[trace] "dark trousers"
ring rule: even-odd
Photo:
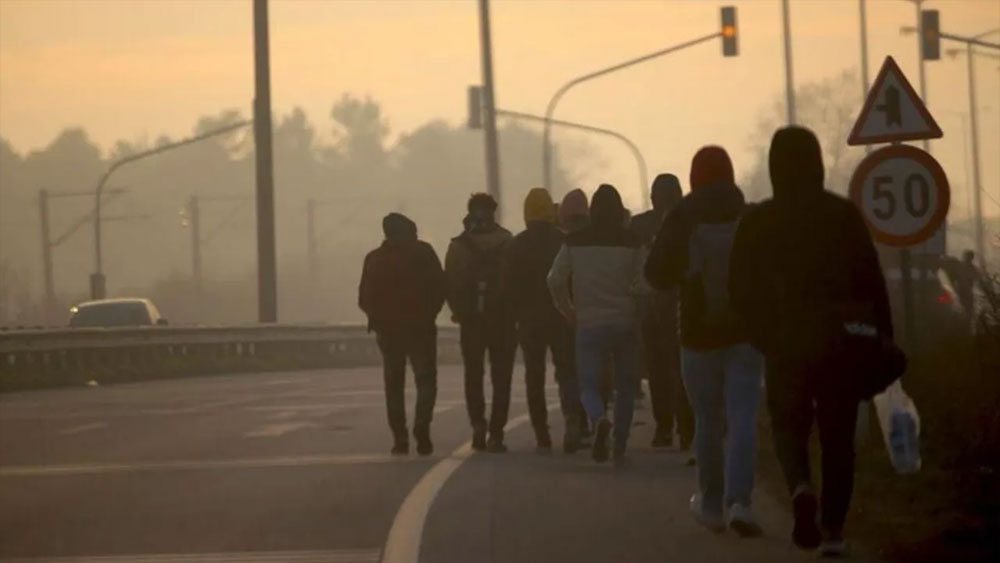
[[[573,331],[562,319],[529,319],[518,322],[518,332],[525,369],[525,379],[528,407],[532,425],[537,437],[548,436],[548,420],[545,390],[546,354],[550,349],[555,370],[555,379],[558,385],[561,410],[565,420],[577,423],[582,414],[579,391],[576,378],[573,353]]]
[[[686,445],[692,442],[694,431],[694,419],[684,387],[681,372],[680,348],[676,322],[671,322],[671,318],[666,319],[652,312],[642,320],[642,344],[650,391],[650,399],[657,428],[664,432],[673,432],[675,417],[677,422],[677,430],[682,444]]]
[[[855,454],[854,443],[856,420],[859,400],[845,383],[849,375],[831,366],[819,365],[787,365],[768,359],[766,371],[767,400],[772,422],[775,449],[789,489],[793,494],[798,486],[812,483],[809,459],[809,439],[814,420],[818,427],[821,452],[822,485],[821,498],[821,522],[825,529],[840,532],[846,519],[853,491]]]
[[[383,370],[387,412],[389,425],[397,441],[405,441],[407,436],[407,419],[405,409],[405,385],[406,363],[409,358],[413,372],[417,391],[417,395],[413,428],[415,433],[428,432],[432,420],[437,391],[437,356],[436,327],[432,325],[424,328],[398,332],[382,332],[378,334],[377,341],[383,357]]]
[[[465,394],[468,413],[473,428],[486,427],[484,389],[485,361],[488,352],[492,390],[492,403],[488,428],[491,436],[498,439],[503,439],[503,431],[508,419],[514,358],[516,350],[516,336],[513,322],[480,317],[462,322],[460,329],[461,348],[463,357]]]

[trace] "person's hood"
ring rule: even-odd
[[[733,221],[740,217],[746,206],[745,197],[741,190],[732,182],[720,181],[708,185],[704,185],[688,194],[682,203],[686,211],[695,222],[718,223]]]
[[[774,198],[777,201],[797,198],[806,195],[822,192],[824,188],[824,169],[820,145],[815,135],[808,129],[796,126],[790,126],[777,130],[772,139],[769,154],[769,169]]]
[[[403,214],[397,213],[390,213],[383,218],[382,224],[383,230],[386,240],[391,241],[417,240],[417,227],[415,223]]]
[[[586,194],[581,189],[574,189],[566,194],[563,198],[558,211],[558,215],[559,225],[565,230],[569,232],[576,230],[586,225],[589,221],[582,218],[589,218],[589,205]]]
[[[549,192],[543,188],[533,188],[527,195],[524,201],[524,218],[526,225],[532,222],[536,222],[540,221],[554,224],[556,220],[555,206]]]
[[[706,186],[720,183],[735,184],[735,177],[731,160],[727,152],[722,147],[709,145],[699,149],[693,157],[690,172],[690,185],[692,192]]]
[[[593,195],[590,207],[590,216],[592,225],[597,228],[624,228],[626,213],[620,195],[616,189],[610,184],[602,184]]]
[[[668,211],[680,201],[683,196],[681,187],[678,178],[672,174],[659,174],[654,180],[651,189],[651,200],[654,210],[662,212]]]

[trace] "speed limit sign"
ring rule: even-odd
[[[853,174],[850,184],[850,197],[861,211],[876,241],[889,246],[906,247],[921,243],[930,238],[946,219],[950,203],[950,190],[945,173],[937,161],[927,152],[908,145],[894,145],[873,152],[862,161]]]

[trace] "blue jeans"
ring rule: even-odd
[[[749,506],[754,482],[757,414],[761,390],[763,362],[759,353],[749,345],[741,344],[733,347],[710,350],[694,350],[686,348],[682,349],[682,368],[684,383],[695,417],[695,430],[694,445],[698,469],[699,486],[704,514],[722,517],[723,508],[736,503]],[[726,443],[725,454],[723,448],[724,439]]]
[[[581,399],[588,418],[595,422],[605,416],[605,402],[601,392],[603,372],[610,363],[613,367],[616,394],[614,410],[614,434],[616,447],[623,449],[627,441],[632,421],[638,369],[638,335],[635,323],[628,323],[581,327],[576,330],[576,354],[578,376],[581,388]]]

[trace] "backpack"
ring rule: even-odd
[[[735,316],[730,303],[728,289],[729,267],[730,256],[738,224],[738,220],[726,223],[700,223],[695,226],[689,239],[688,252],[689,262],[687,276],[694,284],[697,297],[700,322],[703,326],[723,328],[735,326]]]
[[[463,235],[457,239],[466,246],[470,253],[469,275],[465,281],[465,286],[462,291],[464,309],[471,315],[479,316],[497,311],[500,304],[500,277],[503,255],[506,245],[502,244],[487,248],[482,248],[474,242],[472,238]]]

